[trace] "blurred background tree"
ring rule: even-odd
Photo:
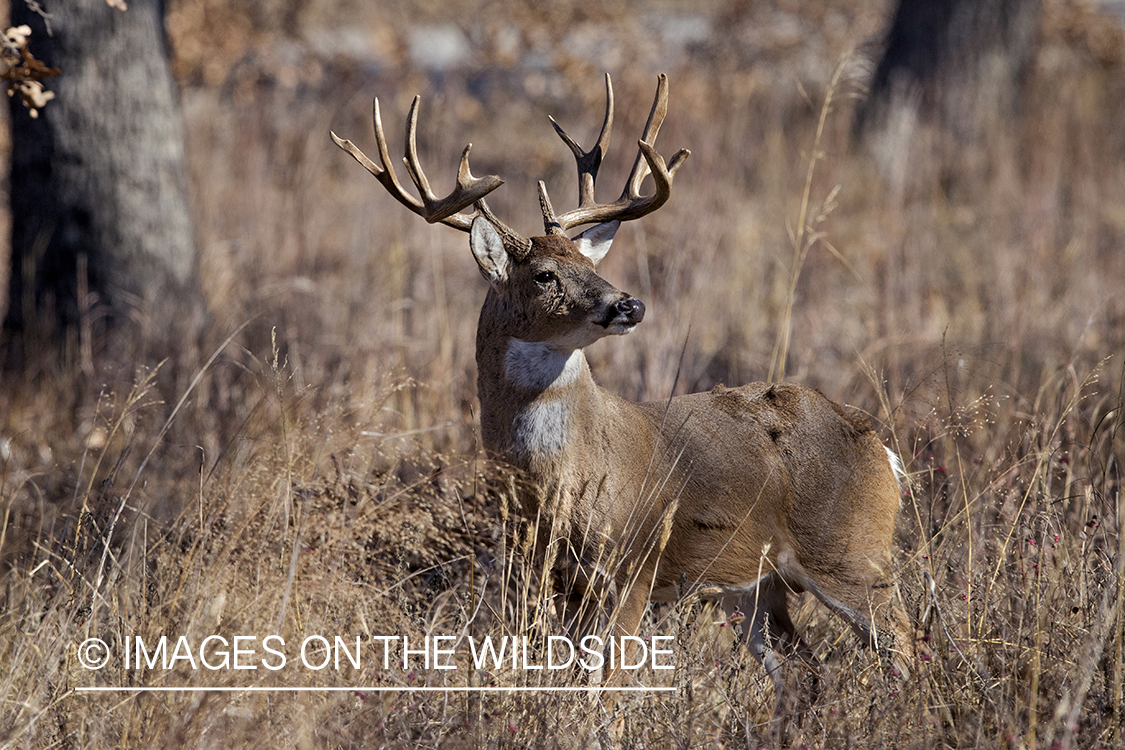
[[[1001,109],[1010,114],[1019,101],[1018,91],[1033,65],[1041,15],[1041,0],[898,0],[883,51],[870,83],[870,94],[859,110],[856,122],[860,130],[880,125],[889,108],[899,103],[919,106],[921,114],[937,117],[948,125],[964,124],[980,109]]]
[[[196,253],[184,166],[183,128],[170,70],[162,1],[102,2],[54,2],[31,5],[18,0],[11,7],[12,25],[27,25],[32,31],[34,55],[62,72],[50,83],[57,97],[36,115],[18,98],[11,99],[11,194],[12,242],[8,305],[4,326],[9,343],[7,364],[19,366],[37,351],[60,350],[88,365],[93,344],[104,339],[100,334],[128,321],[146,331],[166,329],[174,321],[192,320],[198,308],[195,277]],[[129,338],[141,343],[154,337],[142,335]]]

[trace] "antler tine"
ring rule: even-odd
[[[566,133],[553,117],[549,117],[551,123],[558,135],[571,150],[575,157],[578,171],[579,207],[587,207],[595,204],[594,189],[598,171],[602,160],[608,148],[612,127],[614,111],[614,99],[611,78],[608,72],[605,76],[606,96],[606,110],[601,130],[596,143],[589,151],[584,151],[576,141]],[[544,213],[547,232],[562,233],[562,228],[557,225],[552,211],[549,221],[548,214]],[[541,182],[539,187],[541,204],[545,212],[550,207],[550,202],[546,195],[545,187]]]
[[[381,118],[378,98],[373,100],[373,120],[381,167],[377,165],[349,140],[339,138],[335,133],[331,133],[334,143],[349,154],[378,180],[395,199],[430,223],[440,223],[467,232],[479,207],[474,214],[458,214],[461,210],[470,205],[482,203],[484,196],[503,184],[503,180],[493,175],[477,178],[472,177],[468,161],[471,143],[465,147],[460,162],[456,185],[449,195],[439,200],[434,194],[418,160],[416,144],[417,115],[421,97],[416,96],[412,104],[407,125],[405,165],[411,178],[421,195],[421,201],[410,194],[400,182],[392,167]],[[509,229],[509,233],[517,238],[523,239]]]
[[[658,78],[658,87],[642,137],[638,143],[639,151],[622,195],[621,200],[628,198],[632,201],[642,201],[641,186],[646,176],[653,174],[656,192],[647,199],[654,204],[645,208],[644,213],[656,210],[670,197],[671,185],[674,175],[690,154],[687,149],[681,149],[674,155],[670,164],[666,166],[664,160],[655,149],[655,141],[667,112],[668,100],[668,86],[666,74],[660,74]]]
[[[667,112],[668,96],[667,76],[663,73],[658,75],[658,88],[640,141],[653,146]],[[626,190],[622,193],[632,198],[639,198],[641,184],[650,171],[655,175],[657,170],[652,168],[650,161],[643,148],[640,148],[626,184]]]
[[[420,95],[416,95],[413,100],[408,115],[404,149],[405,153],[403,161],[412,180],[421,194],[424,202],[428,200],[432,202],[437,201],[437,197],[433,194],[428,181],[422,169],[417,155],[416,138],[418,110],[420,103]]]
[[[612,117],[612,88],[607,74],[607,115],[599,141],[590,152],[585,152],[551,120],[559,134],[575,154],[579,167],[580,194],[578,207],[560,216],[554,214],[544,186],[540,184],[540,199],[547,231],[560,234],[578,225],[613,220],[626,221],[639,218],[660,208],[670,197],[672,182],[675,174],[690,154],[687,149],[679,150],[668,164],[655,149],[655,141],[666,114],[668,103],[668,84],[666,75],[660,73],[655,98],[641,138],[638,142],[638,153],[622,194],[615,202],[608,204],[595,204],[593,197],[594,180],[607,143]],[[646,196],[641,194],[642,182],[651,172],[656,188],[653,194]]]

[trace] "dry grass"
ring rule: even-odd
[[[557,204],[575,191],[569,155],[546,127],[551,113],[584,143],[600,122],[600,68],[544,30],[576,20],[582,8],[561,3],[547,16],[515,11],[524,44],[555,61],[545,69],[516,66],[496,44],[475,68],[428,74],[401,59],[377,69],[292,48],[261,2],[262,16],[210,19],[231,31],[211,48],[224,67],[178,38],[203,279],[212,322],[163,366],[145,358],[146,342],[99,347],[94,373],[56,362],[0,385],[0,541],[4,605],[0,631],[0,745],[16,747],[573,746],[616,725],[627,747],[755,746],[767,740],[773,689],[713,608],[691,601],[650,611],[643,635],[673,635],[677,669],[639,674],[641,683],[676,687],[675,694],[628,694],[612,704],[578,693],[505,694],[337,692],[78,694],[77,686],[578,686],[574,671],[474,670],[462,644],[457,671],[388,668],[368,658],[359,670],[126,670],[118,660],[97,674],[78,665],[77,644],[97,635],[117,649],[130,637],[280,634],[291,645],[312,634],[362,638],[374,656],[379,635],[531,635],[533,650],[553,628],[503,469],[486,463],[477,446],[473,343],[483,285],[457,232],[421,226],[328,141],[328,128],[370,147],[369,96],[379,94],[391,140],[397,143],[410,94],[423,94],[419,149],[438,190],[448,185],[461,147],[472,140],[474,172],[505,177],[492,207],[526,233],[537,226],[534,180],[548,179]],[[603,273],[644,300],[651,314],[633,336],[593,347],[589,358],[601,384],[632,399],[667,397],[680,370],[680,392],[768,377],[771,368],[872,414],[912,475],[899,532],[902,595],[933,653],[905,680],[889,676],[836,617],[806,601],[797,620],[823,664],[820,701],[788,733],[792,747],[1120,747],[1125,640],[1121,475],[1125,390],[1125,159],[1122,63],[1073,4],[1054,1],[1024,115],[960,140],[921,123],[891,139],[880,163],[846,140],[859,70],[845,67],[809,170],[825,92],[844,49],[876,31],[880,3],[851,14],[846,3],[706,8],[718,21],[709,40],[667,56],[628,32],[653,18],[610,4],[586,28],[624,28],[608,63],[619,95],[617,137],[602,178],[606,195],[624,178],[659,67],[671,75],[671,109],[660,144],[693,149],[668,207],[621,232]],[[180,35],[207,25],[191,12],[223,4],[183,0],[174,7]],[[309,31],[339,8],[316,2],[286,21]],[[494,8],[467,8],[481,15],[485,38],[503,26]],[[399,27],[374,24],[378,39]]]

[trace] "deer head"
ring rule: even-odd
[[[668,90],[666,75],[659,75],[657,91],[630,175],[619,198],[611,203],[597,203],[594,196],[596,177],[610,138],[614,107],[612,83],[608,73],[605,78],[607,104],[601,132],[594,146],[587,152],[551,118],[555,130],[575,156],[579,180],[579,205],[570,211],[557,215],[542,180],[537,184],[546,235],[527,239],[504,224],[488,208],[484,197],[504,183],[498,176],[472,177],[468,164],[471,143],[464,148],[455,189],[441,200],[433,193],[417,158],[416,135],[419,98],[415,97],[408,117],[404,164],[421,198],[407,193],[391,165],[377,98],[373,105],[374,126],[382,166],[376,165],[350,142],[331,134],[335,142],[369,171],[402,204],[431,223],[439,222],[470,233],[470,247],[482,275],[490,283],[490,298],[485,306],[504,313],[492,319],[504,334],[518,341],[540,343],[563,352],[582,348],[605,336],[627,334],[644,318],[645,305],[598,276],[595,268],[608,252],[619,223],[643,217],[661,207],[670,197],[673,177],[691,152],[681,148],[668,164],[653,146],[667,110]],[[651,173],[656,188],[649,196],[641,193],[642,182]],[[597,225],[570,239],[567,231],[585,224]],[[473,213],[459,213],[472,204]]]

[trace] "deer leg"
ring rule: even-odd
[[[616,598],[617,590],[616,583],[597,571],[584,568],[579,560],[575,559],[556,570],[556,594],[554,598],[556,614],[563,627],[563,631],[577,651],[585,645],[584,640],[589,636],[604,636]],[[574,667],[581,683],[601,684],[606,671],[606,665],[592,670],[583,669],[577,661]]]
[[[809,588],[824,604],[847,620],[865,645],[875,647],[879,655],[903,675],[909,675],[915,659],[915,638],[905,613],[899,605],[897,587],[885,572],[883,566],[867,565],[864,570],[835,570],[833,575],[820,577],[810,576],[812,584]]]
[[[648,602],[647,589],[634,585],[626,590],[612,611],[608,636],[616,640],[614,659],[608,670],[605,685],[613,685],[623,683],[626,671],[621,665],[633,666],[637,664],[637,643],[623,640],[622,636],[636,636]]]
[[[814,699],[818,681],[814,657],[808,645],[798,634],[787,609],[787,593],[785,584],[775,576],[771,575],[761,580],[754,591],[724,598],[721,602],[729,617],[737,609],[746,617],[742,633],[742,640],[766,671],[774,685],[776,702],[775,718],[792,714],[797,707]],[[806,685],[805,679],[798,680],[798,684],[794,689],[791,660],[795,655],[812,673],[811,685]]]
[[[556,612],[568,636],[577,644],[586,636],[593,635],[604,628],[608,620],[607,612],[612,611],[617,593],[616,584],[606,572],[587,560],[586,556],[572,551],[561,554],[554,571],[554,581]]]
[[[602,602],[598,590],[587,587],[572,586],[559,593],[556,598],[556,612],[567,636],[575,643],[580,643],[584,637],[595,634],[606,621],[601,608],[612,603],[612,591],[608,592],[608,602]]]
[[[607,647],[603,652],[604,661],[602,687],[611,687],[620,685],[626,681],[627,669],[622,668],[623,664],[629,666],[637,664],[637,644],[623,642],[622,636],[636,636],[648,602],[648,590],[639,586],[618,586],[611,583],[611,601],[606,604],[605,611],[609,618],[609,627],[605,635],[615,640],[617,644]],[[598,734],[597,747],[619,747],[625,744],[624,721],[623,716],[618,710],[618,702],[613,693],[606,693],[600,704],[602,709],[611,719]],[[623,591],[619,601],[614,601],[618,592]],[[614,661],[611,665],[611,648]]]

